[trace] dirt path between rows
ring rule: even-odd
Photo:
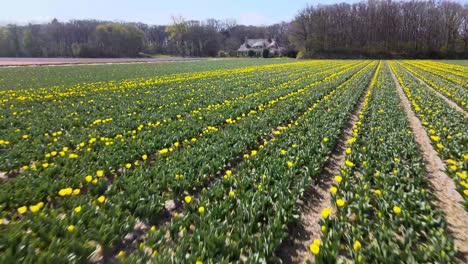
[[[345,151],[348,146],[347,140],[352,137],[353,131],[353,126],[357,123],[359,113],[363,106],[365,96],[370,88],[370,83],[362,94],[354,108],[332,152],[329,156],[322,173],[318,178],[318,182],[312,182],[306,189],[303,197],[298,203],[299,210],[302,212],[301,218],[297,224],[289,229],[290,236],[284,240],[277,252],[277,256],[281,259],[283,263],[305,263],[314,261],[314,257],[308,248],[312,244],[314,239],[320,239],[321,235],[321,228],[319,224],[321,213],[324,208],[329,208],[333,210],[331,199],[331,195],[329,190],[332,185],[334,176],[340,175],[340,169],[344,164],[346,155]]]
[[[444,173],[445,165],[431,145],[430,140],[423,127],[420,120],[416,116],[411,108],[410,103],[404,92],[393,71],[390,69],[391,74],[396,86],[398,94],[400,98],[401,104],[406,114],[409,126],[415,136],[415,140],[422,154],[427,171],[426,177],[431,185],[432,191],[436,197],[434,204],[444,212],[449,231],[454,237],[455,244],[459,251],[455,260],[460,263],[468,263],[468,214],[464,209],[462,205],[463,199],[456,189],[453,180]]]
[[[425,82],[406,69],[407,68],[401,67],[406,71],[418,81],[430,90],[432,91],[438,96],[444,100],[448,104],[453,108],[461,113],[467,118],[468,118],[468,112],[467,112],[454,102],[448,98],[446,97],[438,91],[430,86]]]

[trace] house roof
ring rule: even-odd
[[[247,45],[251,47],[260,46],[265,47],[269,45],[270,44],[268,40],[269,39],[247,39],[246,41]]]
[[[266,47],[269,48],[279,48],[279,47],[278,43],[274,40],[272,40],[272,42]]]
[[[249,50],[246,46],[245,44],[242,44],[238,50],[239,51],[248,51]]]
[[[280,47],[276,41],[274,40],[269,41],[269,39],[246,39],[246,41],[242,44],[238,50],[239,51],[248,51],[254,47],[258,47],[270,49],[279,49]]]

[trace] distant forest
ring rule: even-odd
[[[285,55],[293,57],[316,58],[468,58],[468,5],[447,1],[372,1],[353,4],[341,4],[309,6],[299,11],[292,21],[266,26],[249,26],[239,25],[233,20],[223,20],[209,19],[205,21],[197,21],[173,16],[171,25],[149,25],[141,23],[122,23],[93,20],[76,20],[61,22],[56,19],[46,24],[31,24],[23,26],[11,24],[0,28],[0,56],[5,57],[134,57],[149,54],[162,54],[193,57],[236,56],[236,51],[246,38],[275,38],[286,51]]]
[[[5,57],[110,57],[135,57],[143,54],[164,54],[178,56],[203,57],[210,56],[218,56],[218,54],[235,56],[237,50],[246,37],[262,37],[273,36],[288,44],[288,37],[285,29],[290,25],[285,23],[262,27],[237,25],[234,21],[222,21],[211,19],[204,21],[193,21],[182,18],[173,18],[173,24],[166,26],[162,25],[152,26],[141,23],[120,23],[91,20],[75,20],[67,22],[60,22],[55,19],[49,24],[30,24],[25,26],[9,25],[0,29],[0,56]]]
[[[441,2],[429,1],[395,1],[371,1],[352,4],[337,4],[324,6],[308,7],[300,11],[291,23],[288,32],[289,40],[295,48],[303,52],[305,56],[346,56],[361,55],[369,57],[396,58],[468,58],[468,5],[464,6],[455,2],[445,1]]]

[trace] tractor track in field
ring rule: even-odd
[[[344,165],[346,156],[346,149],[348,146],[347,140],[352,137],[353,131],[353,127],[358,121],[358,116],[363,106],[366,93],[371,89],[370,83],[362,93],[349,116],[344,128],[326,162],[320,176],[306,188],[303,198],[297,202],[298,209],[303,213],[300,218],[299,222],[288,230],[289,235],[283,242],[276,254],[281,259],[282,263],[302,263],[313,262],[314,258],[309,250],[309,246],[313,243],[314,239],[320,239],[321,233],[321,228],[319,224],[321,217],[321,213],[324,208],[329,208],[333,210],[331,199],[331,195],[329,190],[332,185],[334,176],[340,174],[340,168]]]
[[[453,237],[458,253],[455,257],[455,261],[459,263],[468,263],[468,214],[464,209],[462,203],[463,199],[460,194],[456,191],[454,181],[444,173],[445,165],[432,146],[430,140],[423,127],[421,122],[417,117],[411,108],[411,105],[392,69],[390,69],[391,74],[397,89],[401,104],[405,113],[411,130],[419,147],[427,171],[426,178],[431,186],[431,190],[436,198],[433,202],[436,207],[440,208],[443,212],[448,225],[448,230]]]
[[[169,200],[165,202],[165,205],[161,212],[152,219],[143,221],[138,221],[134,228],[134,231],[126,235],[124,239],[113,249],[105,252],[103,258],[99,263],[109,263],[116,259],[116,255],[120,250],[127,251],[131,251],[139,246],[138,244],[146,240],[147,233],[151,226],[155,226],[157,230],[160,229],[167,225],[176,213],[180,216],[183,215],[183,211],[184,197],[177,200]],[[184,195],[190,195],[195,202],[198,198],[199,194],[205,189],[209,189],[210,187],[223,180],[223,176],[227,170],[232,170],[232,173],[235,174],[236,169],[240,163],[244,162],[244,154],[250,154],[252,150],[260,151],[260,147],[264,142],[268,142],[277,137],[273,132],[279,128],[288,124],[289,123],[293,123],[300,117],[309,112],[308,107],[305,110],[298,113],[291,119],[278,125],[269,135],[258,140],[253,146],[247,147],[243,153],[234,157],[224,165],[222,169],[210,177],[206,179],[202,185],[185,192]],[[339,86],[358,75],[361,71],[358,71],[336,86],[331,92],[337,90]],[[320,98],[320,102],[329,95],[329,93]],[[170,235],[166,233],[166,239],[171,240]],[[359,105],[362,105],[363,98],[360,98]],[[361,70],[369,66],[371,64],[366,64]],[[352,133],[352,124],[349,133]],[[344,164],[344,155],[341,159]],[[368,89],[363,92],[364,96]],[[360,110],[356,110],[356,116],[359,111]],[[329,203],[331,203],[330,199],[327,199]],[[339,165],[336,170],[339,171]],[[180,148],[184,148],[183,144]],[[343,152],[346,148],[344,146]],[[355,122],[357,122],[357,116]]]
[[[457,104],[451,100],[435,89],[433,88],[424,81],[412,73],[403,66],[400,64],[401,67],[415,79],[419,82],[429,90],[435,93],[436,95],[442,99],[449,105],[454,109],[461,113],[466,117],[464,118],[468,118],[468,113]]]

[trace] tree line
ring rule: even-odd
[[[283,47],[287,49],[287,55],[294,56],[299,52],[299,56],[317,58],[325,57],[350,58],[360,57],[387,58],[468,58],[468,5],[447,1],[412,1],[371,0],[354,4],[342,4],[308,6],[298,12],[291,22],[283,22],[267,26],[250,26],[238,25],[235,20],[225,20],[209,19],[202,21],[191,20],[180,17],[173,17],[170,25],[149,25],[141,23],[125,23],[91,20],[76,20],[61,22],[55,19],[45,24],[16,25],[12,24],[0,27],[0,56],[5,57],[127,57],[144,56],[148,54],[162,54],[199,57],[212,56],[236,56],[236,51],[246,38],[273,38]]]
[[[292,45],[301,51],[301,56],[310,57],[348,57],[363,56],[369,57],[440,58],[444,57],[453,58],[468,58],[468,7],[455,2],[445,1],[440,2],[430,1],[375,1],[371,1],[352,4],[339,4],[320,6],[309,6],[300,11],[291,23],[289,34]]]

